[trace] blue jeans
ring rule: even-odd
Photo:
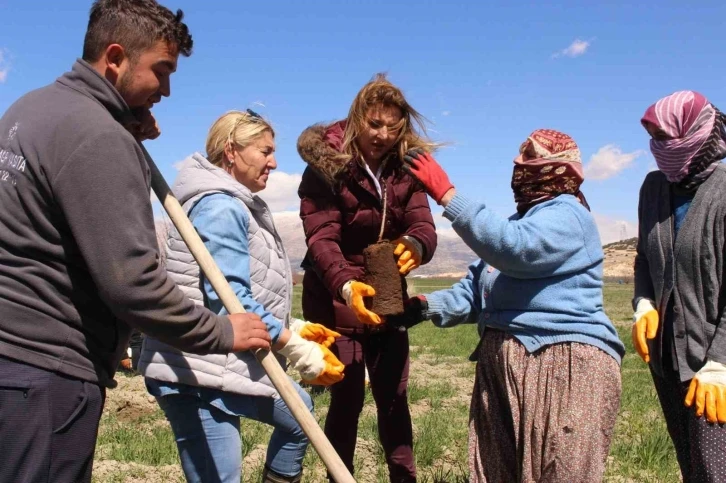
[[[146,379],[151,393],[155,395],[171,426],[174,433],[182,465],[187,481],[191,483],[201,482],[238,483],[241,477],[242,455],[240,432],[240,416],[268,424],[274,427],[267,450],[266,466],[279,475],[292,477],[302,472],[302,463],[308,444],[307,438],[282,399],[234,394],[205,388],[195,388],[191,391],[171,392],[152,390],[153,386],[161,384],[165,389],[184,386]],[[297,384],[290,380],[311,413],[314,407],[310,396]]]

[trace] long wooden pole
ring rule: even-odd
[[[229,313],[245,313],[244,308],[204,244],[178,201],[173,195],[171,190],[146,149],[142,146],[151,174],[151,185],[158,198],[195,259]],[[298,394],[289,381],[287,375],[270,351],[260,350],[255,351],[255,356],[262,366],[273,384],[310,441],[335,481],[339,483],[355,483],[354,479]]]

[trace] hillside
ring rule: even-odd
[[[637,237],[633,237],[625,240],[618,241],[604,245],[603,248],[605,250],[635,250],[637,245]]]
[[[433,260],[428,264],[413,272],[411,276],[420,277],[458,277],[464,275],[469,264],[476,259],[474,253],[469,249],[452,229],[438,229],[439,245]],[[299,272],[302,261],[306,251],[305,239],[301,221],[297,212],[280,212],[274,214],[274,221],[281,236],[289,258],[294,271]],[[609,277],[628,279],[632,277],[637,237],[603,245],[605,259],[604,276]],[[157,223],[159,233],[163,230],[163,222],[159,221]]]
[[[433,260],[428,264],[418,269],[413,273],[417,276],[459,276],[465,273],[469,263],[475,259],[475,255],[451,229],[438,230],[439,238],[439,246]],[[282,238],[292,266],[296,272],[299,268],[306,251],[305,239],[301,221],[297,212],[281,212],[274,215],[275,224]]]
[[[602,247],[605,255],[604,274],[607,277],[621,277],[627,279],[632,278],[636,251],[637,239],[636,237],[608,244]]]

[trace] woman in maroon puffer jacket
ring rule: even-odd
[[[391,482],[415,482],[416,473],[412,447],[412,431],[407,399],[409,360],[408,334],[364,308],[362,298],[373,295],[373,289],[361,282],[363,275],[363,249],[378,241],[385,204],[385,225],[382,239],[396,240],[396,253],[405,295],[405,276],[409,271],[432,258],[436,247],[436,232],[426,194],[401,167],[402,156],[410,149],[431,150],[436,146],[416,131],[414,122],[424,131],[422,117],[408,104],[400,90],[380,74],[360,90],[353,103],[347,119],[327,126],[315,124],[304,131],[298,141],[298,151],[307,165],[299,190],[302,218],[308,247],[303,284],[303,314],[306,319],[321,323],[343,334],[331,349],[346,366],[344,380],[331,387],[331,402],[325,425],[325,433],[352,473],[358,421],[364,402],[364,370],[368,368],[372,392],[377,405],[379,433],[388,464]]]

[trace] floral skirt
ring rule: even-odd
[[[534,482],[596,482],[602,479],[620,402],[621,386],[620,366],[612,357],[596,347],[578,343],[559,343],[530,354],[517,339],[501,331],[487,329],[480,344],[475,383],[470,411],[469,440],[470,481],[475,483]]]

